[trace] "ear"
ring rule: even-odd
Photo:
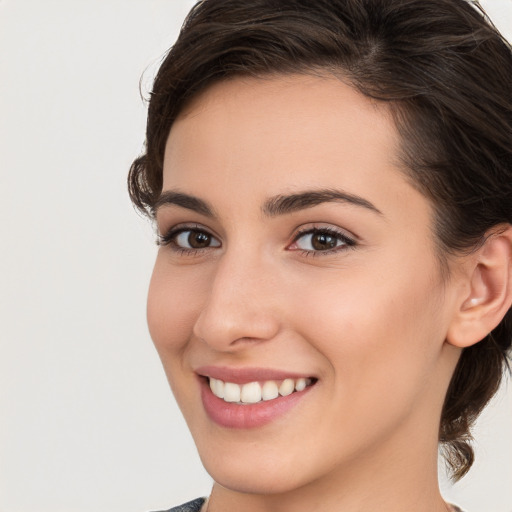
[[[488,235],[484,244],[474,253],[470,254],[467,270],[464,274],[468,285],[463,287],[464,291],[457,304],[457,309],[449,328],[447,335],[447,342],[457,347],[462,348],[468,347],[482,340],[500,323],[512,304],[512,225],[505,225],[502,229],[493,231]]]

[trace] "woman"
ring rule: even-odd
[[[323,511],[438,512],[458,509],[442,500],[437,483],[437,449],[441,443],[456,480],[465,474],[473,462],[469,428],[498,387],[511,345],[512,257],[512,49],[474,6],[462,0],[205,0],[196,4],[156,77],[149,107],[146,152],[131,165],[129,184],[133,203],[156,220],[160,246],[149,291],[148,324],[172,389],[195,440],[202,462],[215,481],[211,496],[172,510],[245,511]]]

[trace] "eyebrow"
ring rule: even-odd
[[[381,211],[369,201],[359,196],[342,191],[333,189],[321,189],[301,192],[288,195],[281,195],[268,199],[263,206],[263,212],[268,216],[272,217],[310,208],[323,203],[338,202],[351,204],[360,207],[365,208],[378,214],[383,215]]]
[[[381,211],[369,201],[359,196],[342,191],[333,189],[322,189],[318,190],[312,190],[286,195],[280,195],[267,199],[262,207],[263,213],[269,217],[274,217],[291,213],[310,208],[323,203],[338,202],[350,204],[367,209],[380,215],[383,215]],[[165,191],[160,196],[152,207],[152,212],[154,216],[160,208],[167,205],[175,205],[193,211],[210,218],[215,217],[214,209],[205,201],[197,197],[177,191]]]
[[[157,212],[162,206],[169,205],[175,205],[190,210],[194,211],[202,215],[212,218],[215,216],[213,208],[205,201],[194,196],[179,192],[173,191],[164,191],[159,197],[152,207],[152,213],[154,217]]]

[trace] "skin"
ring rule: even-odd
[[[160,247],[149,291],[147,322],[173,391],[194,438],[204,465],[215,481],[209,512],[228,510],[294,512],[322,509],[349,512],[446,512],[437,484],[437,437],[443,399],[461,350],[445,341],[460,307],[460,299],[470,288],[465,272],[452,272],[450,279],[443,278],[432,232],[432,208],[428,200],[412,187],[398,165],[399,138],[386,109],[333,77],[286,76],[263,79],[235,79],[212,86],[193,101],[172,126],[165,153],[163,190],[186,193],[210,204],[212,216],[175,204],[161,204],[156,215],[159,234],[164,235],[175,226],[193,227],[212,235],[212,246],[189,252],[181,236]],[[295,408],[269,424],[253,429],[226,429],[212,422],[204,411],[195,369],[202,365],[273,368],[317,377],[318,382]],[[335,189],[362,198],[378,210],[344,201],[330,201],[280,215],[269,215],[261,210],[270,197],[321,189]],[[350,247],[341,241],[334,252],[314,251],[307,236],[296,237],[301,228],[338,230],[356,242]]]

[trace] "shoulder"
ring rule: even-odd
[[[200,510],[205,501],[205,498],[199,498],[179,506],[170,509],[166,511],[160,511],[163,512],[200,512]]]

